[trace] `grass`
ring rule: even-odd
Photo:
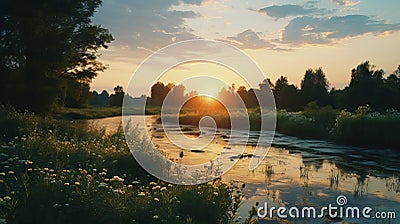
[[[46,117],[39,117],[27,112],[21,113],[9,108],[0,107],[0,127],[2,131],[0,139],[0,221],[10,223],[135,223],[229,223],[237,221],[237,213],[242,197],[240,190],[245,186],[224,183],[218,180],[199,185],[191,186],[172,185],[155,179],[140,167],[133,158],[127,146],[121,129],[115,133],[106,136],[105,131],[77,126],[76,122],[61,120],[56,120]],[[136,147],[145,147],[139,141]],[[247,222],[252,221],[250,216]]]
[[[290,113],[283,111],[278,112],[277,121],[277,131],[286,134],[306,138],[319,139],[323,139],[343,144],[357,146],[372,148],[387,148],[400,149],[399,133],[400,121],[400,113],[393,110],[388,111],[385,113],[372,112],[368,106],[359,107],[357,111],[351,113],[345,110],[340,111],[332,108],[330,106],[319,108],[314,105],[309,105],[304,111],[295,113]]]
[[[102,118],[116,116],[120,116],[122,115],[122,111],[121,107],[90,107],[86,108],[60,108],[56,111],[55,111],[53,115],[55,118],[70,119],[87,119]]]
[[[351,113],[345,110],[338,110],[331,107],[332,106],[319,107],[314,103],[310,103],[305,107],[303,111],[295,112],[278,111],[276,114],[276,131],[288,135],[308,139],[319,139],[326,140],[342,144],[372,148],[387,148],[400,149],[399,133],[400,121],[400,112],[390,110],[384,113],[372,112],[368,106],[361,107],[356,111]],[[180,116],[180,120],[181,124],[198,125],[199,120],[206,114],[196,113],[192,111],[188,113],[183,112]],[[260,130],[260,119],[261,115],[258,109],[248,109],[250,126],[250,130]],[[229,116],[225,116],[214,112],[212,116],[215,120],[218,127],[225,128],[229,127]],[[266,113],[265,118],[268,120],[271,116]]]
[[[59,108],[54,112],[50,115],[55,118],[58,119],[74,120],[79,119],[90,119],[103,118],[117,116],[122,116],[122,107],[89,107],[87,108]],[[145,110],[145,115],[150,115],[159,114],[160,108],[156,107],[148,106]],[[132,115],[139,115],[144,114],[140,108],[130,108],[128,112]]]

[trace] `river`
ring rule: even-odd
[[[240,209],[240,215],[246,218],[248,211],[257,203],[263,206],[266,201],[269,206],[301,207],[306,206],[314,206],[318,208],[331,204],[336,205],[336,200],[339,195],[344,195],[348,200],[347,205],[361,208],[369,206],[375,211],[395,211],[397,219],[390,221],[386,220],[346,218],[334,220],[325,218],[318,220],[291,220],[297,223],[315,223],[341,221],[347,223],[399,223],[400,213],[400,151],[388,149],[369,149],[337,145],[329,142],[316,140],[305,140],[276,133],[273,144],[261,165],[251,173],[248,169],[249,158],[240,159],[231,170],[222,176],[223,181],[247,184],[243,191],[245,198]],[[153,137],[153,143],[166,153],[169,158],[173,160],[179,159],[182,164],[199,164],[217,156],[227,144],[225,137],[230,134],[236,144],[247,144],[241,140],[245,137],[238,132],[231,134],[228,130],[220,129],[214,139],[207,147],[204,153],[185,151],[183,159],[179,158],[180,149],[170,142],[163,131],[159,131],[161,126],[155,122],[154,118],[148,117],[147,129]],[[112,117],[87,121],[93,125],[105,128],[107,132],[115,131],[121,123],[121,117]],[[195,127],[189,127],[187,135],[195,137],[198,131]],[[259,132],[251,131],[249,141],[258,140]],[[245,147],[247,152],[255,149],[251,144]],[[132,121],[144,118],[140,116],[132,116]]]

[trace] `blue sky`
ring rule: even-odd
[[[265,75],[274,80],[281,75],[287,75],[290,81],[298,86],[306,68],[322,67],[331,83],[332,87],[342,87],[348,83],[351,69],[361,62],[367,60],[390,73],[400,64],[400,48],[398,42],[400,35],[400,16],[398,12],[400,2],[395,0],[358,0],[264,1],[256,0],[252,1],[232,0],[215,1],[207,0],[133,0],[106,0],[95,15],[94,22],[102,25],[110,30],[115,38],[110,48],[101,52],[101,60],[109,65],[109,69],[94,80],[93,88],[98,90],[105,89],[111,90],[117,84],[126,86],[131,76],[139,64],[153,52],[172,43],[195,38],[215,39],[229,43],[245,51],[259,64]],[[146,93],[147,89],[138,90],[136,94]]]

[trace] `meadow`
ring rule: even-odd
[[[79,122],[63,120],[42,116],[37,116],[29,112],[19,112],[11,108],[0,107],[0,223],[137,223],[218,223],[251,222],[254,211],[247,219],[238,217],[237,213],[243,198],[241,191],[245,186],[239,183],[225,183],[218,179],[208,183],[192,186],[173,185],[157,180],[140,167],[132,156],[125,141],[122,128],[111,134],[105,134],[105,130],[97,127],[86,127]],[[136,147],[146,147],[146,142],[137,142]]]

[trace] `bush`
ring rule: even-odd
[[[337,118],[331,133],[333,139],[338,142],[346,144],[363,146],[368,147],[379,147],[400,148],[400,134],[399,130],[400,124],[400,113],[396,111],[389,111],[384,114],[376,112],[371,112],[365,108],[359,108],[355,113],[351,113],[344,111],[341,112]]]

